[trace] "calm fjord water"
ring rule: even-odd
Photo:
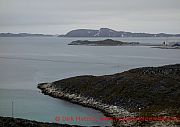
[[[168,64],[180,63],[180,50],[172,49],[160,49],[141,46],[133,46],[135,47],[127,46],[120,47],[112,46],[68,46],[67,44],[74,40],[82,39],[85,40],[92,40],[103,39],[101,38],[69,38],[47,37],[31,37],[19,38],[17,37],[5,38],[0,37],[0,116],[11,116],[11,107],[12,99],[14,102],[14,116],[17,117],[43,121],[54,121],[57,115],[70,116],[94,116],[98,118],[103,117],[103,114],[98,111],[88,108],[87,108],[41,94],[37,88],[37,84],[43,82],[48,82],[79,75],[89,75],[91,74],[96,75],[111,74],[137,67],[148,66],[158,66]],[[159,44],[168,39],[166,38],[113,38],[117,40],[130,41],[128,42],[134,41],[144,43],[150,43]],[[94,122],[63,122],[69,124],[92,125],[110,125],[110,122]],[[168,38],[169,41],[178,41],[180,38]]]

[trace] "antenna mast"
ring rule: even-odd
[[[13,114],[14,110],[13,112],[14,108],[13,110],[14,106],[13,108],[14,105],[14,102],[12,100],[12,117],[14,117],[14,112]]]

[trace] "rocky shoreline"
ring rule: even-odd
[[[44,95],[49,95],[55,98],[58,98],[70,101],[70,102],[74,103],[87,107],[93,108],[99,110],[105,114],[105,116],[114,118],[127,117],[132,117],[136,115],[134,114],[129,112],[123,108],[118,106],[105,104],[99,101],[92,98],[83,97],[82,95],[78,94],[73,94],[61,91],[56,88],[51,84],[53,83],[41,83],[43,84],[38,84],[38,88],[42,90],[42,93],[46,94]],[[129,122],[128,124],[130,124]],[[127,126],[127,123],[126,124]]]
[[[177,116],[180,114],[179,111],[180,104],[178,100],[180,91],[180,63],[175,65],[169,65],[158,67],[148,67],[132,69],[124,72],[112,75],[96,76],[79,76],[61,80],[55,82],[49,83],[44,83],[38,84],[38,88],[42,90],[42,93],[49,95],[53,97],[62,99],[88,107],[92,107],[93,108],[101,111],[107,116],[114,118],[144,116],[151,115],[149,116],[164,114],[161,112],[165,112],[165,115],[172,116]],[[113,119],[113,126],[131,126],[142,124],[134,121],[120,122]],[[155,124],[154,122],[150,122],[146,124]],[[165,126],[167,123],[159,124]]]

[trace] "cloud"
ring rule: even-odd
[[[23,32],[28,31],[26,32],[56,33],[54,32],[62,33],[75,28],[90,28],[109,27],[118,30],[146,32],[156,33],[157,32],[180,33],[180,27],[179,23],[180,19],[180,0],[117,0],[0,0],[0,32]],[[40,30],[34,29],[38,27]]]

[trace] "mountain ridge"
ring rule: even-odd
[[[89,29],[75,29],[70,31],[65,34],[59,35],[61,34],[45,34],[37,33],[39,34],[29,33],[14,33],[8,32],[4,33],[0,33],[0,37],[180,37],[180,34],[173,34],[163,33],[151,34],[153,33],[140,32],[136,33],[134,32],[118,31],[112,29],[106,28],[100,28],[99,30]]]
[[[64,35],[59,35],[59,37],[180,37],[180,34],[175,34],[159,33],[158,34],[144,33],[145,32],[139,33],[128,32],[122,31],[117,31],[112,29],[106,28],[100,28],[99,30],[87,29],[79,29],[71,30],[71,31]]]

